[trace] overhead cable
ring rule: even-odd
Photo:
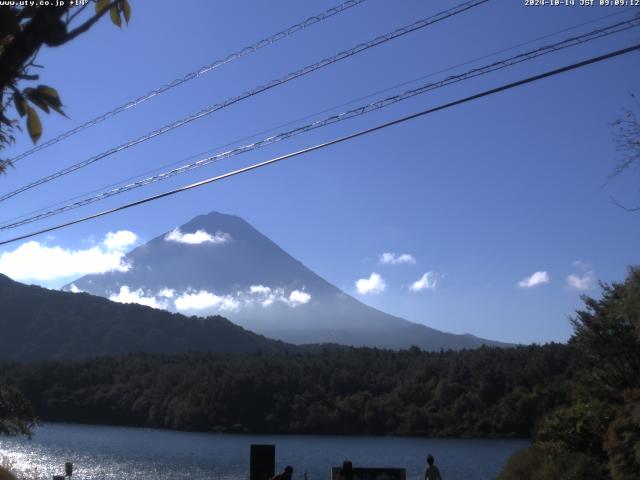
[[[484,59],[494,57],[500,54],[556,36],[560,34],[616,16],[628,13],[635,9],[631,7],[626,9],[618,10],[608,14],[546,34],[466,61],[396,84],[324,109],[264,130],[250,134],[218,146],[176,161],[173,161],[146,171],[112,183],[106,186],[101,187],[31,211],[1,222],[0,227],[14,221],[28,217],[74,201],[90,195],[97,194],[104,190],[116,187],[126,182],[132,182],[143,177],[161,172],[169,167],[182,163],[237,144],[306,120],[311,119],[323,114],[382,94],[407,85],[451,71],[464,66],[476,63]]]
[[[198,160],[159,174],[102,192],[48,211],[9,223],[0,226],[0,231],[15,228],[78,208],[129,191],[154,183],[171,178],[228,158],[264,147],[310,131],[369,113],[436,89],[493,72],[564,49],[582,44],[640,26],[640,18],[634,18],[570,38],[479,67],[457,75],[450,76],[440,81],[429,83],[393,96],[388,97],[281,133]]]
[[[303,76],[367,50],[456,15],[487,2],[490,0],[471,0],[437,14],[400,28],[339,53],[267,83],[217,104],[208,107],[181,119],[173,122],[153,131],[70,166],[0,196],[0,202],[8,199],[33,188],[83,168],[109,156],[127,149],[197,120],[241,101]]]
[[[196,78],[208,73],[217,68],[254,52],[264,47],[271,45],[296,33],[310,26],[330,18],[366,1],[367,0],[350,0],[311,17],[288,28],[230,54],[198,69],[190,72],[163,85],[133,100],[127,102],[99,116],[61,134],[14,157],[7,161],[14,164],[23,159],[102,122],[157,96]]]
[[[190,190],[273,164],[350,140],[402,123],[459,105],[540,80],[616,57],[635,51],[640,50],[640,43],[632,46],[602,55],[513,82],[435,107],[431,108],[365,129],[354,133],[261,162],[178,188],[154,195],[107,210],[15,237],[0,242],[3,245],[46,233],[108,215]]]

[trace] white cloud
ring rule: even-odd
[[[411,264],[415,264],[416,262],[415,258],[410,254],[397,254],[390,252],[385,252],[379,256],[379,263],[385,265]]]
[[[196,310],[203,310],[211,308],[216,308],[222,311],[234,311],[238,309],[240,305],[239,301],[229,295],[219,296],[204,290],[191,293],[184,293],[175,299],[175,305],[177,309],[181,311]]]
[[[74,283],[72,283],[69,288],[69,291],[73,293],[79,293],[83,292],[82,290],[77,287]]]
[[[269,287],[259,284],[261,285],[251,285],[249,289],[250,296],[258,297],[260,303],[263,307],[267,307],[273,304],[277,300],[284,294],[284,290],[279,288],[275,290]],[[246,301],[248,305],[254,301],[250,298]]]
[[[121,303],[135,303],[159,309],[167,309],[167,303],[152,296],[145,296],[143,289],[132,290],[127,286],[121,286],[120,291],[116,294],[109,295],[109,300]]]
[[[123,246],[136,235],[131,232],[122,231],[114,233],[108,233],[101,245],[82,250],[65,249],[58,246],[49,246],[36,241],[30,241],[22,244],[12,251],[0,254],[0,272],[18,281],[50,281],[89,274],[104,273],[110,271],[128,271],[131,267],[124,259]]]
[[[434,271],[429,271],[424,274],[416,281],[409,287],[411,291],[416,292],[427,290],[434,290],[437,285],[437,275]]]
[[[182,233],[177,227],[165,236],[165,240],[194,245],[205,243],[222,244],[226,243],[231,240],[231,236],[227,233],[221,232],[219,231],[212,235],[203,230],[198,230],[193,233]]]
[[[306,292],[298,290],[295,290],[290,293],[288,301],[290,306],[295,306],[305,304],[309,302],[311,298],[310,294]]]
[[[279,298],[274,295],[275,294],[270,294],[268,295],[262,299],[261,304],[263,307],[267,307],[273,304]]]
[[[546,271],[537,271],[530,276],[525,278],[519,282],[518,281],[518,286],[522,288],[530,288],[538,286],[544,284],[548,284],[550,281],[550,277]]]
[[[170,299],[174,297],[175,295],[175,290],[167,288],[164,288],[158,292],[158,296]]]
[[[281,302],[293,308],[307,303],[311,300],[312,296],[307,292],[303,290],[292,290],[287,297],[284,289],[280,287],[276,288],[269,287],[262,285],[251,285],[248,291],[252,298],[246,299],[246,303],[249,304],[253,303],[254,299],[260,303],[264,307],[268,307],[272,305],[276,302]]]
[[[572,262],[572,265],[576,268],[583,270],[587,270],[591,268],[592,265],[588,262],[581,260],[576,260]]]
[[[267,295],[271,293],[272,289],[263,285],[251,285],[249,290],[251,294],[263,295]]]
[[[582,275],[576,274],[570,274],[566,280],[568,285],[572,288],[578,290],[588,290],[594,287],[596,281],[594,273],[590,271]]]
[[[107,234],[103,242],[104,246],[110,251],[118,251],[123,250],[132,245],[137,241],[138,237],[135,233],[125,230],[119,230],[121,231],[107,233]]]
[[[380,274],[373,272],[369,278],[358,279],[355,283],[356,288],[359,293],[364,295],[367,294],[378,294],[382,292],[386,289],[386,285],[384,280]]]
[[[220,308],[223,311],[236,311],[240,307],[240,303],[237,300],[230,296],[225,296],[221,305]]]
[[[120,291],[109,296],[110,300],[122,303],[135,303],[168,310],[174,309],[181,312],[216,311],[223,313],[230,312],[236,312],[244,306],[255,304],[268,307],[276,303],[284,304],[292,308],[309,303],[312,298],[311,294],[303,290],[292,290],[287,294],[284,288],[279,287],[273,288],[262,285],[252,285],[248,290],[231,294],[220,295],[206,290],[188,290],[178,294],[175,289],[164,288],[155,293],[141,289],[133,290],[127,285],[120,287]],[[79,291],[76,286],[72,284],[71,291]]]

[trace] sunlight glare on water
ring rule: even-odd
[[[214,434],[178,432],[160,430],[64,424],[45,424],[36,429],[33,439],[0,437],[0,453],[3,457],[3,462],[26,479],[34,480],[47,479],[64,473],[64,462],[74,462],[74,479],[83,480],[211,480],[244,480],[249,478],[249,447],[255,443],[272,443],[276,445],[276,463],[278,470],[290,463],[294,468],[294,480],[302,479],[306,470],[309,480],[329,480],[331,466],[339,466],[345,458],[352,460],[355,466],[384,467],[403,467],[407,469],[407,480],[422,480],[426,454],[432,453],[447,480],[495,479],[510,455],[529,443],[525,440],[438,439],[395,437],[365,437]]]

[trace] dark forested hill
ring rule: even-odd
[[[118,304],[93,295],[61,292],[20,284],[0,274],[0,360],[30,361],[63,357],[79,357],[126,354],[132,352],[152,352],[175,353],[193,351],[233,353],[275,352],[287,349],[293,351],[296,347],[252,333],[219,316],[204,318],[189,317],[135,304]]]
[[[364,348],[320,351],[312,354],[223,355],[194,353],[175,356],[140,354],[116,358],[100,358],[77,362],[63,361],[21,365],[0,364],[0,383],[15,384],[33,404],[42,420],[116,424],[203,431],[467,436],[528,436],[537,419],[566,399],[569,351],[565,345],[552,344],[508,349],[486,347],[458,352],[428,353],[415,348],[398,352]]]

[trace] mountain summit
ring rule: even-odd
[[[124,259],[126,268],[102,274],[87,275],[64,287],[68,291],[82,291],[125,303],[133,302],[192,315],[219,314],[248,329],[270,337],[293,343],[336,343],[348,345],[390,348],[404,348],[415,345],[428,350],[472,348],[483,344],[496,345],[500,343],[466,335],[457,335],[443,332],[390,315],[365,305],[320,277],[242,219],[236,216],[214,212],[201,216],[134,249]]]

